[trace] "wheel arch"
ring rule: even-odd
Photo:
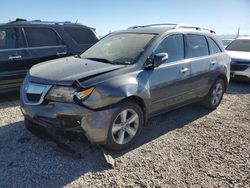
[[[123,101],[129,100],[136,103],[137,104],[138,104],[141,109],[142,109],[144,117],[144,125],[146,124],[148,117],[148,112],[145,101],[140,97],[139,96],[131,95],[133,96],[129,96],[120,101],[121,102],[125,102]]]

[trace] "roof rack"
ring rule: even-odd
[[[73,22],[67,21],[61,22],[51,21],[47,21],[35,20],[27,21],[26,19],[18,18],[14,21],[8,22],[11,23],[25,22],[31,24],[39,24],[37,23],[42,24],[52,24],[59,25],[70,24]]]
[[[152,24],[148,25],[134,26],[127,28],[130,29],[143,28],[147,27],[162,26],[168,26],[174,29],[182,29],[180,28],[200,30],[209,31],[211,33],[215,33],[213,34],[217,33],[215,31],[208,28],[192,25],[177,24],[169,23],[163,23],[161,24]]]
[[[138,25],[127,28],[130,29],[143,28],[147,27],[162,26],[171,26],[169,27],[177,26],[177,24],[169,23],[160,23],[162,24],[157,24],[143,25]]]
[[[213,34],[217,33],[215,31],[208,28],[198,26],[194,25],[187,25],[179,24],[175,26],[175,29],[182,29],[180,28],[188,29],[203,30],[211,32],[209,33],[215,33]]]

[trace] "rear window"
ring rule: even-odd
[[[20,48],[25,47],[24,39],[22,33],[21,35],[20,29],[16,28],[1,28],[0,31],[0,49],[7,49]]]
[[[73,27],[65,27],[65,31],[71,36],[76,43],[81,44],[93,44],[97,42],[98,40],[95,35],[91,30],[87,28]]]
[[[56,33],[55,32],[55,31],[49,28],[24,28],[26,35],[29,47],[36,47],[49,46],[53,46],[60,45],[61,44],[60,39]]]
[[[189,58],[196,57],[205,56],[209,54],[207,42],[205,37],[200,35],[188,34],[185,38],[187,49],[187,57]]]
[[[226,50],[237,51],[241,51],[250,52],[250,40],[240,39],[236,39],[227,46]]]
[[[210,48],[210,54],[222,53],[220,52],[222,52],[220,48],[218,46],[214,40],[209,37],[208,36],[208,40]]]

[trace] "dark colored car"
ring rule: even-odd
[[[18,89],[22,82],[28,70],[34,65],[41,62],[53,59],[82,53],[84,51],[98,41],[98,38],[93,28],[68,22],[43,22],[38,20],[34,21],[27,21],[22,19],[18,19],[15,21],[4,24],[0,24],[0,93],[13,90]]]
[[[86,51],[80,56],[62,58],[58,60],[50,61],[34,66],[29,72],[26,77],[21,90],[21,110],[24,115],[27,128],[52,128],[64,131],[82,131],[92,143],[104,144],[111,149],[120,150],[129,146],[136,140],[148,118],[178,107],[199,101],[208,108],[215,109],[220,103],[229,81],[230,73],[230,58],[225,52],[221,41],[214,32],[197,27],[192,27],[177,25],[170,25],[166,27],[153,28],[149,26],[139,26],[126,30],[112,33],[102,39]]]

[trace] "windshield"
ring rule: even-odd
[[[222,42],[224,46],[227,46],[234,40],[230,39],[223,39]]]
[[[238,39],[236,40],[235,40],[232,42],[227,46],[226,50],[235,51],[241,51],[250,52],[250,40]]]
[[[101,40],[91,47],[80,56],[83,58],[97,60],[104,62],[109,62],[115,64],[130,64],[135,63],[135,62],[146,48],[149,43],[153,38],[156,35],[152,34],[148,34],[128,33],[121,33],[123,34],[119,34],[109,35]]]

